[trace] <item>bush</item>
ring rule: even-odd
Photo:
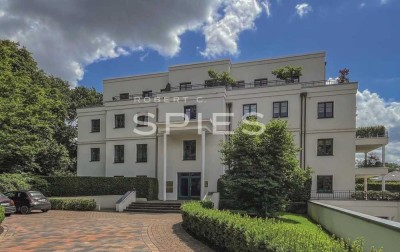
[[[43,179],[37,176],[35,176],[28,174],[23,173],[17,174],[10,174],[4,173],[6,174],[0,174],[0,192],[4,192],[22,190],[41,190],[47,188],[48,184],[47,184],[46,180]]]
[[[5,217],[5,212],[4,208],[0,206],[0,226]]]
[[[135,190],[138,198],[146,198],[149,200],[158,200],[158,182],[156,178],[140,177],[42,177],[47,181],[48,185],[47,188],[40,189],[46,196],[55,197],[93,196],[100,195],[122,195],[129,191]]]
[[[363,251],[362,241],[358,240],[350,245],[346,244],[343,239],[338,240],[326,234],[321,228],[314,225],[303,225],[294,221],[289,220],[285,222],[274,219],[251,218],[247,216],[243,217],[229,212],[203,208],[199,202],[190,202],[182,205],[183,228],[197,238],[207,243],[218,251],[278,251],[282,252],[287,251],[305,252],[314,251],[347,251],[359,252]]]
[[[208,200],[202,200],[204,201],[200,201],[201,206],[204,208],[209,209],[213,209],[214,207],[214,203],[212,201]]]
[[[400,193],[394,193],[386,191],[368,191],[367,194],[367,199],[372,200],[400,200]],[[356,191],[356,192],[352,194],[352,198],[362,200],[366,199],[365,198],[365,193],[362,191]]]
[[[394,182],[386,182],[385,185],[385,189],[386,191],[395,192],[400,192],[400,183],[398,182]],[[369,181],[368,184],[368,190],[375,191],[379,191],[382,189],[382,185],[381,182],[375,182]],[[364,190],[364,186],[363,183],[358,183],[357,182],[355,191],[362,191]]]
[[[96,202],[92,199],[82,199],[74,198],[70,199],[60,198],[52,198],[50,199],[51,207],[54,210],[63,210],[84,211],[92,211],[96,209]]]
[[[386,132],[386,130],[384,126],[380,125],[380,126],[359,127],[356,132],[356,137],[362,137],[360,138],[371,137],[381,137],[385,136]]]

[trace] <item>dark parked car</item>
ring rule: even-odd
[[[22,214],[27,214],[31,212],[33,210],[41,210],[42,212],[46,212],[51,209],[51,205],[50,202],[41,192],[37,191],[15,191],[11,192],[8,192],[4,194],[14,201],[16,208],[17,212],[19,212]]]
[[[10,216],[11,214],[16,212],[16,208],[13,200],[10,199],[6,196],[0,193],[0,206],[4,207],[6,216]]]

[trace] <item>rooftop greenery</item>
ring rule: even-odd
[[[357,138],[361,138],[376,137],[384,137],[386,134],[386,130],[385,126],[381,125],[377,126],[375,126],[361,127],[357,128],[357,130],[356,134]]]

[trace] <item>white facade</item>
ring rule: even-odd
[[[356,137],[356,95],[358,84],[354,82],[343,84],[325,85],[325,52],[302,55],[240,63],[232,63],[227,60],[175,66],[169,67],[168,72],[110,79],[104,81],[104,105],[100,107],[78,109],[78,176],[146,176],[159,178],[159,199],[172,200],[183,198],[192,183],[192,197],[197,196],[197,190],[201,191],[202,198],[207,192],[217,192],[217,179],[225,172],[219,155],[219,143],[225,139],[224,135],[212,134],[214,113],[234,113],[231,124],[233,130],[242,118],[245,104],[256,104],[257,112],[263,114],[263,118],[259,120],[265,123],[273,118],[273,102],[288,102],[288,116],[282,119],[286,120],[297,144],[303,150],[298,154],[302,167],[310,166],[314,169],[312,190],[317,190],[317,176],[332,176],[332,190],[354,190],[356,171],[355,167]],[[198,129],[197,120],[192,120],[184,127],[171,129],[170,134],[166,134],[166,113],[184,113],[184,106],[195,105],[197,113],[201,113],[202,126]],[[218,72],[227,71],[236,81],[244,81],[238,88],[227,88],[223,86],[205,88],[205,81],[209,79],[208,72],[209,68]],[[299,81],[294,83],[277,82],[271,71],[287,65],[302,67],[302,75]],[[134,114],[143,115],[149,113],[154,114],[155,118],[149,118],[149,122],[157,124],[157,131],[152,134],[145,136],[135,133],[134,129],[150,131],[152,127],[138,127],[133,121]],[[195,140],[196,148],[195,160],[184,160],[183,145],[185,140]],[[318,118],[318,103],[333,102],[333,118]],[[332,139],[334,152],[324,156],[318,155],[318,142],[322,139]],[[137,152],[138,144],[147,144],[147,162],[137,162]],[[115,145],[124,145],[124,163],[115,163]],[[115,115],[125,114],[125,124],[123,128],[115,128]],[[93,119],[100,119],[100,132],[91,133],[91,124]],[[100,149],[99,161],[91,161],[91,151],[94,147]],[[256,79],[269,79],[265,86],[253,86]],[[152,91],[152,97],[143,99],[142,91]],[[189,90],[179,89],[180,83],[190,83]],[[174,123],[184,123],[183,118],[174,117],[170,120]],[[120,94],[129,93],[129,99],[120,99]],[[171,87],[171,91],[161,92],[169,83]],[[224,125],[218,129],[226,129]],[[219,123],[224,118],[218,118]]]

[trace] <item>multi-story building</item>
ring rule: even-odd
[[[356,95],[358,83],[354,82],[339,84],[326,82],[325,69],[326,61],[324,52],[236,63],[226,60],[180,65],[169,67],[167,72],[108,79],[104,81],[103,106],[78,109],[78,176],[145,176],[159,178],[159,199],[168,200],[199,198],[210,192],[217,192],[217,180],[224,172],[219,151],[219,143],[227,137],[221,131],[234,129],[246,114],[256,112],[264,116],[258,120],[265,123],[274,118],[280,118],[286,120],[296,142],[300,149],[299,156],[301,167],[312,166],[313,172],[312,190],[327,193],[337,190],[354,190],[356,173],[355,164],[356,140]],[[271,71],[285,66],[302,67],[302,76],[293,80],[277,80]],[[237,82],[236,86],[227,86],[211,81],[208,74],[209,68],[219,72],[228,72]],[[233,117],[224,117],[216,113],[233,113]],[[170,113],[181,113],[176,116]],[[229,125],[224,127],[223,121]]]

